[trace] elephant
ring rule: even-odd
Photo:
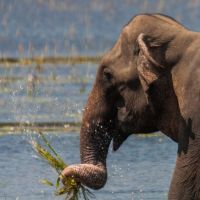
[[[147,134],[159,131],[171,138],[177,145],[177,157],[168,195],[168,200],[195,200],[200,199],[200,87],[200,33],[189,30],[176,20],[168,16],[154,13],[152,14],[139,14],[135,16],[123,27],[118,39],[114,45],[101,59],[93,86],[84,110],[80,134],[80,150],[81,164],[74,164],[65,168],[62,173],[64,177],[73,177],[78,181],[90,188],[95,189],[99,189],[103,187],[107,180],[107,175],[106,160],[109,147],[112,141],[114,151],[116,151],[131,134],[137,134],[142,133]]]

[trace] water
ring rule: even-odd
[[[147,1],[129,0],[120,1],[116,0],[78,0],[74,1],[66,0],[0,0],[0,56],[21,58],[32,56],[41,56],[98,55],[105,53],[115,42],[124,24],[128,22],[131,17],[142,12],[162,12],[175,18],[189,28],[198,31],[200,30],[200,0],[191,1],[183,0],[170,1],[158,0]],[[58,122],[80,122],[82,117],[82,111],[88,95],[94,81],[98,64],[55,64],[7,65],[0,64],[0,123],[13,122],[47,122],[51,123]],[[146,138],[135,136],[131,136],[115,154],[110,150],[108,157],[108,181],[103,190],[95,191],[96,199],[101,200],[131,199],[138,200],[145,199],[159,200],[166,199],[176,155],[176,144],[164,136]],[[39,179],[47,177],[56,178],[56,174],[36,156],[29,143],[29,136],[12,128],[0,133],[0,200],[44,200],[55,199],[52,193],[52,189],[38,183]],[[70,164],[79,162],[79,132],[61,132],[55,129],[53,133],[49,133],[50,140],[58,151]]]
[[[108,181],[105,187],[99,191],[94,191],[97,200],[117,200],[128,199],[133,200],[146,199],[150,200],[161,199],[166,199],[171,175],[175,160],[176,146],[174,143],[167,138],[161,135],[161,136],[146,138],[139,136],[131,136],[122,146],[118,151],[114,153],[111,147],[108,156]],[[48,165],[38,158],[28,142],[28,137],[23,135],[7,135],[0,137],[0,159],[1,157],[0,167],[1,171],[0,176],[0,199],[9,199],[32,200],[43,200],[56,199],[53,195],[53,189],[50,187],[41,185],[38,181],[44,178],[48,178],[55,182],[57,175]],[[80,162],[79,157],[79,135],[76,133],[70,133],[66,134],[60,133],[58,134],[52,134],[48,137],[55,149],[66,161],[70,162],[70,164]]]
[[[18,65],[10,67],[0,66],[0,78],[2,79],[2,83],[0,86],[0,104],[2,108],[0,112],[0,122],[28,121],[41,122],[70,121],[80,121],[82,110],[94,80],[97,65],[86,64],[84,65],[63,65],[59,64],[57,65],[45,64],[38,67],[37,65],[27,66],[23,67]]]
[[[123,3],[119,0],[83,0],[85,1],[79,0],[74,1],[68,0],[19,0],[0,0],[0,51],[1,55],[14,56],[38,55],[42,54],[47,55],[57,54],[61,55],[78,54],[93,54],[93,55],[104,52],[112,46],[119,34],[123,25],[125,24],[135,15],[142,12],[161,12],[169,15],[177,19],[190,28],[198,31],[200,28],[199,19],[200,15],[199,11],[200,7],[199,0],[194,0],[190,1],[184,0],[169,1],[159,0],[142,0],[124,0]]]

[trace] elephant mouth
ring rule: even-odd
[[[114,151],[118,150],[123,143],[131,134],[135,134],[144,133],[144,134],[151,133],[157,131],[157,128],[153,126],[153,129],[152,127],[152,123],[149,121],[153,118],[150,115],[146,116],[142,113],[135,113],[133,114],[132,110],[129,109],[129,111],[125,106],[123,107],[118,107],[117,119],[116,120],[115,126],[115,130],[113,134],[113,151]]]
[[[131,110],[129,109],[124,104],[122,105],[118,105],[117,108],[117,115],[115,125],[115,130],[113,136],[113,151],[115,151],[119,149],[119,148],[122,144],[128,137],[130,135],[133,133],[137,132],[136,131],[135,125],[137,125],[137,120],[134,120],[134,115],[133,115]]]
[[[124,122],[117,120],[116,125],[116,127],[114,131],[113,132],[113,140],[112,138],[113,146],[113,151],[115,151],[119,149],[119,148],[128,137],[130,135],[135,133],[136,131],[136,130],[133,126],[134,123],[132,122]]]
[[[139,127],[139,120],[137,120],[141,117],[139,117],[139,113],[134,112],[130,109],[129,109],[125,106],[121,107],[118,107],[117,117],[116,124],[117,130],[118,130],[124,134],[127,133],[129,134],[134,133],[137,131],[137,127]]]
[[[119,134],[114,135],[112,142],[113,142],[113,151],[117,151],[125,140],[128,138],[129,134],[117,133]]]

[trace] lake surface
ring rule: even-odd
[[[167,138],[161,135],[161,136],[146,138],[139,136],[130,136],[117,152],[112,152],[112,148],[110,148],[107,162],[108,166],[108,181],[105,187],[99,191],[94,191],[97,200],[120,200],[124,199],[137,200],[145,199],[149,200],[162,199],[166,199],[172,172],[174,166],[176,150],[176,145]],[[0,137],[0,156],[1,160],[0,165],[0,199],[2,200],[6,199],[9,200],[13,199],[28,200],[45,200],[56,199],[53,195],[53,188],[43,185],[38,181],[44,178],[48,178],[55,183],[57,175],[51,168],[36,155],[29,143],[30,135],[6,135]],[[58,134],[49,134],[48,138],[59,154],[70,164],[80,162],[79,157],[79,133],[70,133],[66,134],[60,133]]]
[[[161,12],[177,19],[187,27],[196,31],[200,31],[200,1],[196,0],[191,1],[183,0],[170,1],[158,0],[147,1],[129,0],[120,1],[116,0],[78,0],[74,1],[66,0],[0,0],[0,57],[12,57],[21,59],[25,57],[40,56],[52,56],[89,55],[97,56],[105,53],[115,42],[123,26],[135,15],[142,12]],[[56,123],[73,123],[78,125],[81,121],[82,111],[88,95],[94,81],[98,63],[72,64],[12,64],[0,64],[0,125],[6,123]],[[113,153],[111,148],[108,157],[108,182],[102,190],[94,192],[97,200],[161,200],[166,199],[176,157],[177,148],[175,143],[163,135],[152,137],[131,136],[117,152]],[[37,181],[46,177],[55,180],[56,174],[47,164],[40,160],[29,144],[30,136],[33,132],[27,129],[19,131],[11,127],[3,131],[0,128],[0,200],[45,200],[56,199],[53,195],[53,189],[42,185]],[[54,133],[49,131],[48,136],[55,148],[63,157],[70,164],[79,162],[79,131],[62,131],[54,129]]]
[[[48,55],[68,55],[73,54],[95,55],[104,52],[113,45],[123,26],[135,15],[139,13],[150,12],[159,12],[172,16],[181,22],[186,26],[197,31],[200,30],[200,24],[199,20],[200,16],[200,4],[198,0],[175,0],[166,1],[162,0],[141,0],[123,0],[123,4],[121,0],[78,0],[74,1],[68,0],[19,0],[5,0],[1,0],[0,3],[0,54],[6,56],[13,56]]]

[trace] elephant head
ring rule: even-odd
[[[181,81],[176,79],[179,67],[184,62],[184,54],[193,41],[193,33],[189,31],[176,21],[166,16],[155,14],[145,14],[136,16],[124,27],[117,41],[113,47],[102,59],[96,75],[96,79],[84,110],[80,138],[81,164],[73,165],[66,168],[62,173],[66,176],[72,176],[87,186],[96,189],[103,187],[107,180],[106,159],[110,143],[113,139],[113,149],[117,150],[126,138],[131,134],[144,133],[149,133],[157,131],[161,131],[170,137],[175,141],[180,143],[179,152],[187,152],[188,141],[192,133],[188,135],[187,124],[181,113],[184,105],[181,95],[180,87]]]

